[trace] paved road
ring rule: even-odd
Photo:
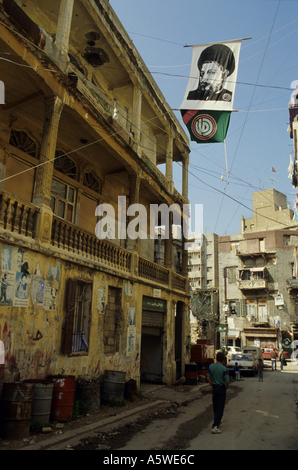
[[[298,450],[297,413],[296,401],[298,401],[298,365],[290,364],[283,372],[266,369],[264,375],[264,382],[259,383],[257,378],[248,377],[232,384],[228,392],[228,398],[224,418],[221,435],[211,435],[211,428],[213,420],[212,399],[210,392],[188,404],[188,406],[179,408],[178,415],[173,414],[173,419],[170,415],[160,418],[152,419],[150,423],[128,438],[124,445],[113,447],[116,449],[129,451],[138,450],[161,450],[165,451],[182,450],[192,451],[201,450]]]
[[[231,388],[236,385],[241,389],[241,393],[228,401],[225,412],[221,435],[210,435],[210,427],[206,428],[198,436],[194,437],[188,446],[188,450],[202,450],[223,449],[234,450],[238,449],[245,450],[298,450],[297,413],[297,408],[296,404],[298,392],[298,365],[290,364],[282,372],[265,369],[264,382],[259,383],[258,379],[248,378],[236,383]]]

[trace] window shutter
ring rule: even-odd
[[[68,281],[67,288],[66,311],[65,335],[64,337],[63,354],[68,355],[72,353],[73,333],[74,321],[74,317],[76,305],[76,298],[78,282],[77,280],[69,279]]]

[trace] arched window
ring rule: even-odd
[[[74,161],[64,154],[66,152],[60,151],[62,150],[57,150],[55,154],[54,168],[58,171],[71,178],[75,180],[77,180],[77,169],[75,164]]]
[[[89,172],[85,173],[84,172],[83,184],[90,189],[98,193],[100,193],[101,189],[101,186],[99,180],[96,178],[95,178],[93,174]]]
[[[29,136],[25,131],[22,131],[12,130],[10,135],[10,139],[9,144],[15,147],[31,156],[35,158],[37,157],[37,148],[36,144]]]

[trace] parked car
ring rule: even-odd
[[[253,377],[257,372],[257,361],[252,354],[236,353],[238,354],[233,354],[229,363],[227,367],[229,371],[232,375],[234,372],[234,368],[237,362],[240,369],[240,373],[248,373],[252,375]]]
[[[273,350],[273,348],[266,348],[262,349],[262,354],[263,360],[271,360],[271,353]],[[277,350],[276,349],[277,356],[278,358],[278,354],[279,354]]]
[[[240,347],[230,346],[228,346],[227,351],[228,349],[227,360],[228,363],[231,359],[232,355],[237,353],[241,353],[242,351]]]
[[[273,350],[273,348],[266,348],[262,349],[262,354],[263,360],[271,360],[271,353]],[[288,351],[284,351],[284,353],[287,361],[291,359],[291,356]],[[280,351],[275,348],[274,348],[277,355],[277,360],[279,360],[279,356],[281,351]]]
[[[228,346],[228,353],[230,354],[241,353],[242,351],[240,347],[230,346]]]
[[[243,348],[242,351],[244,354],[248,354],[253,355],[253,356],[255,359],[257,363],[259,359],[262,359],[263,361],[262,353],[262,349],[259,347],[251,346],[247,346]]]

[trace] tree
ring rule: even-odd
[[[191,310],[193,314],[197,319],[197,328],[196,333],[199,338],[207,336],[208,325],[210,321],[214,321],[215,319],[212,310],[212,293],[205,291],[198,291],[192,295],[190,306]]]

